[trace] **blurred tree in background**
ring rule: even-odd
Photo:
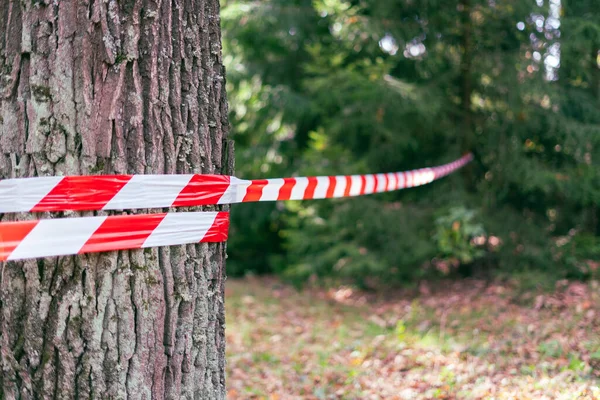
[[[241,1],[225,0],[223,11],[224,45],[227,58],[232,127],[236,138],[237,175],[247,179],[302,175],[327,175],[400,171],[448,162],[471,150],[476,160],[460,173],[428,186],[398,192],[348,199],[242,205],[233,208],[229,274],[274,273],[300,280],[313,276],[347,278],[366,286],[374,282],[399,283],[437,274],[496,272],[513,274],[542,270],[560,277],[586,278],[595,272],[600,258],[600,23],[600,3],[596,0],[351,0],[283,0]]]

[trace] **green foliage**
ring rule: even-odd
[[[454,207],[449,210],[449,212],[436,219],[436,233],[434,237],[442,257],[446,258],[450,257],[454,257],[462,264],[468,264],[485,255],[485,251],[472,240],[479,237],[483,238],[485,232],[482,225],[475,220],[475,212],[462,207]]]
[[[415,207],[405,207],[392,203],[390,207],[382,208],[379,201],[369,198],[362,201],[342,200],[333,205],[333,209],[326,211],[316,208],[316,204],[291,214],[287,222],[289,228],[285,232],[287,243],[288,263],[281,266],[284,275],[295,280],[306,278],[312,275],[347,278],[354,281],[364,287],[376,282],[405,281],[423,276],[424,270],[419,267],[424,260],[431,259],[436,253],[435,245],[431,239],[432,223],[424,217],[427,213]],[[316,211],[327,214],[328,219],[324,220]]]
[[[586,233],[575,233],[556,239],[554,251],[554,257],[562,261],[566,267],[565,270],[568,278],[582,279],[592,277],[597,278],[599,274],[600,262],[600,240],[597,236]]]
[[[403,170],[447,162],[467,151],[475,152],[475,160],[467,170],[426,187],[393,193],[332,201],[240,205],[233,208],[229,272],[235,274],[276,272],[299,282],[313,275],[350,279],[366,286],[372,281],[399,283],[427,277],[445,263],[474,266],[484,262],[496,272],[519,274],[545,270],[559,277],[589,278],[597,267],[600,227],[600,50],[600,3],[594,0],[563,3],[561,11],[552,7],[557,2],[466,0],[393,1],[389,0],[268,0],[260,2],[226,0],[222,14],[232,128],[236,141],[237,175],[244,178],[346,174]]]

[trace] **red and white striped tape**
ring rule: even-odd
[[[0,180],[0,213],[17,212],[36,212],[78,210],[113,210],[196,206],[260,201],[297,200],[348,197],[391,191],[423,185],[447,175],[467,164],[473,157],[469,154],[451,163],[435,167],[403,172],[363,175],[304,177],[255,180],[244,180],[229,176],[215,175],[128,175],[45,177]]]
[[[46,177],[0,180],[0,213],[15,212],[41,212],[75,210],[109,210],[178,207],[238,203],[243,202],[314,199],[348,197],[390,191],[424,185],[449,174],[468,163],[473,157],[469,154],[451,163],[435,167],[395,173],[344,176],[329,176],[247,180],[218,175],[129,175]],[[229,212],[188,212],[138,215],[105,216],[11,222],[0,223],[0,261],[16,260],[28,258],[57,256],[203,242],[219,242],[227,240],[229,221]]]
[[[205,242],[219,242],[226,241],[228,236],[229,212],[189,212],[187,213],[168,213],[144,215],[132,215],[106,216],[10,222],[0,224],[0,261],[15,260],[42,257],[59,256],[108,251],[145,248],[150,247]]]

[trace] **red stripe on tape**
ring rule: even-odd
[[[112,176],[71,176],[65,177],[35,206],[31,210],[31,212],[61,211],[66,209],[75,210],[97,210],[103,208],[127,183],[132,177],[131,175],[116,175]]]
[[[167,213],[159,213],[161,214],[137,215],[109,216],[89,239],[80,250],[79,254],[86,253],[140,248],[144,242],[165,217]]]
[[[9,256],[15,249],[18,245],[33,229],[37,225],[38,221],[20,221],[18,222],[9,222],[0,224],[0,261],[6,261]]]
[[[346,185],[344,193],[344,197],[349,197],[351,189],[352,183],[352,177],[350,176],[346,176]]]
[[[314,193],[318,183],[318,181],[316,177],[307,177],[308,183],[307,187],[304,194],[304,199],[313,199],[314,197]]]
[[[335,176],[329,176],[329,183],[328,188],[326,194],[326,198],[333,198],[334,192],[337,184],[337,180]]]
[[[292,190],[294,187],[296,183],[296,179],[294,178],[284,178],[284,183],[280,189],[279,192],[278,196],[278,200],[289,200],[291,196]]]
[[[360,195],[364,195],[366,190],[366,176],[364,175],[362,175],[360,176],[361,180],[361,188],[359,193]]]
[[[268,180],[252,180],[250,185],[247,189],[243,202],[259,201],[262,195],[263,188],[268,184]]]
[[[214,175],[194,175],[190,181],[182,190],[172,205],[172,207],[185,207],[217,204],[230,185],[230,176]]]
[[[377,175],[373,174],[372,176],[374,181],[373,189],[373,193],[377,193],[378,191],[378,187],[380,183],[378,178]]]
[[[216,217],[211,227],[207,232],[202,242],[222,242],[228,240],[229,222],[229,214],[226,212],[219,212]]]

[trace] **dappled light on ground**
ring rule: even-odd
[[[600,369],[600,324],[597,317],[600,310],[600,298],[597,284],[559,282],[554,293],[522,294],[510,284],[489,284],[473,280],[421,286],[417,289],[374,295],[347,288],[328,290],[311,289],[299,293],[290,287],[270,279],[228,280],[226,285],[228,398],[233,399],[506,399],[592,399],[600,398],[597,373]]]

